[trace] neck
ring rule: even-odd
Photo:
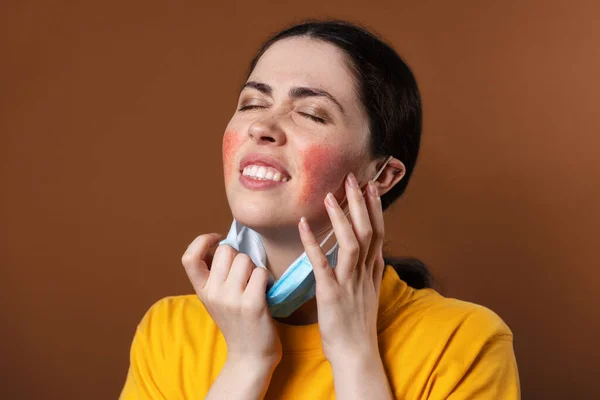
[[[267,268],[273,275],[276,281],[280,278],[292,262],[298,258],[305,250],[300,238],[298,230],[295,227],[288,230],[277,229],[272,231],[260,230],[261,239],[267,255]],[[305,325],[317,322],[317,309],[315,299],[312,299],[304,304],[288,317],[279,319],[280,322],[292,325]],[[328,231],[323,229],[317,231],[316,239],[319,243],[327,235]]]
[[[297,226],[289,229],[260,230],[261,239],[267,255],[267,268],[273,275],[276,280],[280,278],[292,262],[298,258],[305,250],[300,238]],[[321,241],[328,232],[318,232],[316,237],[317,241]]]

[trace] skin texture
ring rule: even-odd
[[[346,62],[345,55],[333,45],[305,38],[292,38],[275,43],[260,59],[248,80],[269,85],[272,89],[270,96],[251,87],[241,90],[237,108],[226,129],[223,141],[224,171],[237,171],[225,175],[225,187],[232,214],[236,219],[267,237],[273,228],[277,228],[277,235],[300,243],[296,225],[301,216],[305,216],[316,228],[330,225],[322,201],[328,191],[343,197],[343,183],[347,172],[354,172],[364,184],[375,169],[375,161],[367,157],[368,135],[366,115],[356,95],[354,80]],[[259,153],[274,157],[285,165],[292,179],[277,189],[260,192],[249,191],[238,182],[239,164],[242,157],[250,153]],[[290,88],[307,87],[323,89],[332,95],[344,109],[343,114],[334,103],[324,97],[293,98],[289,96]],[[324,125],[314,121],[305,114],[324,116],[328,119]],[[257,106],[251,109],[239,110],[246,105]],[[233,152],[231,142],[239,145]]]
[[[235,168],[232,159],[237,153],[242,142],[243,137],[232,133],[225,133],[223,140],[223,145],[222,154],[224,170],[224,177],[226,182],[230,180]]]
[[[331,172],[340,166],[351,165],[351,160],[348,160],[346,155],[338,149],[333,147],[317,146],[309,146],[300,152],[299,157],[301,161],[302,175],[306,177],[302,182],[302,186],[299,191],[298,196],[298,203],[305,207],[321,203],[326,194],[334,188],[339,188],[344,184],[336,174],[331,174]],[[334,189],[334,193],[338,191]]]

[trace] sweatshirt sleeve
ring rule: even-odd
[[[168,398],[163,391],[166,386],[164,381],[165,377],[161,370],[165,364],[165,353],[161,338],[161,319],[165,317],[167,302],[163,299],[154,304],[146,313],[137,327],[130,350],[130,364],[125,382],[119,400],[140,400],[145,399],[162,400]]]

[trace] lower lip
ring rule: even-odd
[[[285,183],[281,181],[265,180],[259,180],[248,177],[241,174],[239,179],[242,185],[246,188],[250,190],[266,190],[275,188]]]

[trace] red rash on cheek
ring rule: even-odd
[[[322,203],[326,194],[330,191],[335,192],[343,182],[343,178],[346,174],[345,169],[346,165],[343,154],[339,149],[323,146],[314,146],[301,151],[302,169],[299,178],[303,182],[299,195],[299,200],[300,204]]]
[[[235,167],[234,162],[235,156],[240,146],[242,141],[242,137],[233,132],[225,132],[223,139],[222,150],[223,165],[225,181],[228,181]]]

